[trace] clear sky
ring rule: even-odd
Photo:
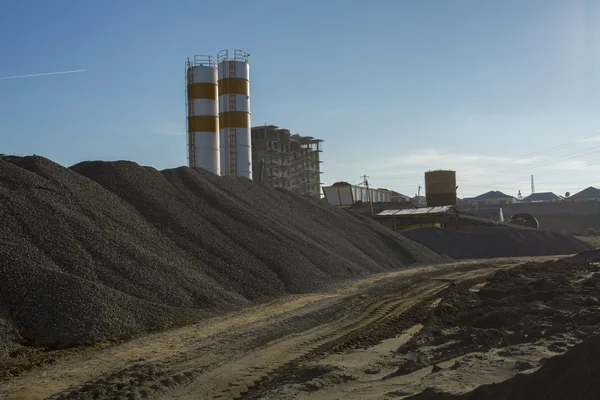
[[[591,185],[600,187],[600,0],[452,0],[424,0],[356,1],[352,0],[156,1],[60,1],[1,0],[0,5],[0,77],[86,69],[77,73],[0,80],[0,153],[43,155],[66,166],[85,160],[131,160],[160,169],[186,165],[184,61],[193,54],[215,54],[218,50],[240,48],[251,54],[252,125],[274,124],[302,134],[324,139],[323,167],[325,184],[341,180],[357,183],[365,173],[373,185],[414,195],[423,183],[423,171],[440,168],[457,170],[460,197],[477,195],[489,190],[529,194],[531,173],[535,176],[536,191],[575,192]]]

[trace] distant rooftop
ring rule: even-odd
[[[478,200],[490,199],[505,198],[514,198],[514,196],[511,196],[499,191],[490,191],[488,192],[480,195],[473,198],[471,199]]]
[[[525,202],[546,201],[557,201],[562,199],[557,195],[551,192],[541,192],[539,193],[534,193],[526,197],[521,201]]]
[[[600,189],[595,188],[590,186],[586,189],[575,194],[568,199],[578,199],[576,200],[585,199],[593,199],[600,198]]]
[[[391,197],[394,198],[400,197],[403,198],[410,200],[412,198],[409,196],[407,196],[398,192],[392,190],[391,193]]]

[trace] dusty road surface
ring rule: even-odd
[[[117,345],[63,352],[50,366],[46,364],[4,376],[0,382],[0,399],[117,399],[303,398],[312,395],[324,398],[351,398],[354,390],[356,398],[382,398],[403,397],[406,393],[379,389],[400,374],[387,363],[394,355],[395,351],[419,331],[429,310],[436,305],[450,285],[460,282],[474,290],[498,270],[511,269],[533,259],[520,258],[455,262],[443,265],[419,267],[376,276],[320,293],[292,296],[223,316],[205,320],[193,325],[152,334]],[[557,260],[561,257],[538,258],[534,260]],[[354,386],[343,386],[347,382],[354,382]]]

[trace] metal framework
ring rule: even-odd
[[[230,176],[237,176],[237,133],[236,128],[229,128],[229,143],[230,165]],[[236,97],[238,97],[234,94],[229,94],[229,111],[237,111]],[[228,61],[229,75],[231,77],[236,77],[236,62]]]

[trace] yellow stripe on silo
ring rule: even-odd
[[[187,88],[188,100],[201,99],[217,99],[217,85],[210,83],[192,83],[194,84],[189,84]]]
[[[236,111],[230,111],[228,112],[220,113],[219,116],[220,129],[231,128],[250,128],[250,115],[248,112]]]
[[[224,78],[218,80],[218,91],[219,95],[230,94],[237,94],[249,96],[249,82],[247,79],[239,78]]]
[[[214,116],[193,116],[188,118],[188,126],[189,132],[216,132],[219,130],[219,126],[218,117]]]

